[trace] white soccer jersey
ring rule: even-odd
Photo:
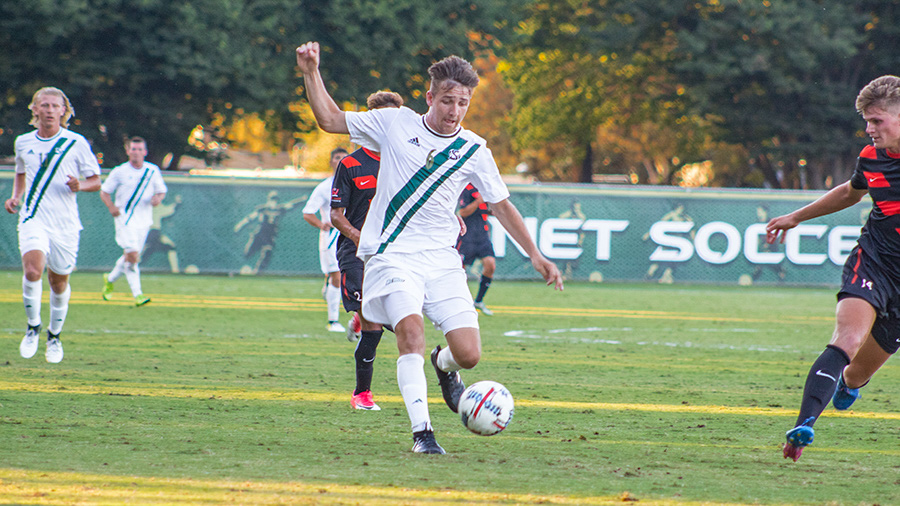
[[[331,199],[333,179],[333,174],[318,184],[313,191],[307,201],[302,211],[305,214],[314,214],[318,211],[320,215],[320,220],[325,223],[331,224],[330,209],[331,211]]]
[[[83,228],[79,218],[76,195],[66,184],[70,176],[78,178],[79,176],[88,177],[100,174],[100,168],[88,142],[83,136],[62,127],[57,134],[47,140],[37,136],[37,130],[18,136],[15,141],[15,169],[18,174],[24,173],[26,178],[26,188],[21,200],[19,215],[19,224],[36,220],[53,229],[68,231],[79,231]]]
[[[458,196],[469,181],[480,189],[485,202],[498,203],[510,195],[484,139],[461,127],[452,135],[440,135],[427,126],[424,118],[407,107],[379,109],[365,112],[346,112],[346,119],[352,141],[382,154],[376,193],[361,233],[358,255],[362,258],[387,251],[405,253],[455,246],[459,233],[459,224],[455,213]]]
[[[160,193],[167,193],[167,188],[158,166],[145,161],[141,168],[135,168],[130,162],[126,162],[114,168],[108,175],[101,187],[101,191],[114,196],[114,202],[121,212],[115,219],[118,225],[140,227],[150,227],[153,221],[151,200],[154,195]]]

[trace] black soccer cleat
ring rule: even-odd
[[[429,430],[424,430],[413,433],[414,444],[411,450],[416,453],[431,454],[446,454],[445,450],[436,442],[433,431]]]
[[[437,358],[441,348],[438,344],[431,353],[431,361],[436,372],[445,402],[454,413],[458,413],[458,406],[460,398],[466,387],[460,376],[459,371],[446,372],[441,370],[437,364]]]

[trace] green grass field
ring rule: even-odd
[[[516,416],[506,432],[488,439],[470,434],[444,405],[432,369],[427,365],[431,417],[446,456],[412,454],[408,419],[396,385],[396,344],[388,333],[379,348],[373,390],[382,412],[358,412],[350,409],[354,347],[343,335],[326,333],[319,279],[197,277],[144,274],[143,285],[154,302],[143,308],[132,308],[124,279],[117,284],[118,302],[100,300],[100,274],[74,274],[72,302],[63,335],[66,359],[56,366],[43,361],[44,345],[30,361],[19,357],[18,345],[24,330],[20,272],[0,272],[0,503],[31,504],[330,504],[611,504],[635,501],[645,504],[900,504],[900,411],[894,404],[900,372],[891,361],[875,378],[851,413],[838,413],[829,408],[816,425],[816,439],[797,464],[781,458],[782,434],[793,425],[806,372],[831,335],[834,303],[833,289],[570,284],[559,294],[539,283],[495,282],[487,299],[496,316],[482,318],[483,362],[462,375],[467,382],[490,378],[506,385],[516,398]],[[426,330],[429,348],[444,341],[434,329]]]

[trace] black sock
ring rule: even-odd
[[[479,290],[475,299],[475,302],[482,302],[483,299],[491,283],[492,279],[493,278],[482,275],[480,282]]]
[[[383,334],[383,329],[376,331],[362,331],[355,353],[356,367],[356,388],[354,395],[371,389],[371,383],[374,369],[373,365],[377,347]]]
[[[821,413],[831,400],[837,386],[837,382],[844,368],[849,364],[850,360],[846,352],[835,346],[829,344],[810,369],[804,388],[801,406],[796,425],[802,424],[807,418],[812,417],[818,418]]]

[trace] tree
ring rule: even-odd
[[[671,160],[677,150],[684,154],[701,151],[705,144],[708,121],[690,113],[683,88],[671,74],[671,60],[675,37],[666,25],[678,14],[678,6],[646,0],[592,2],[569,0],[564,2],[538,1],[530,5],[526,21],[519,28],[519,40],[510,47],[508,60],[501,68],[516,96],[510,126],[517,146],[525,151],[533,150],[548,142],[566,142],[572,149],[562,151],[566,158],[573,157],[575,170],[565,173],[553,170],[550,178],[589,182],[596,167],[594,152],[601,146],[604,160],[614,155],[632,165],[630,171],[640,167],[641,179],[652,183],[667,182],[671,175]],[[621,141],[639,133],[645,137],[623,151]]]
[[[152,161],[158,162],[168,152],[176,159],[186,150],[188,134],[199,124],[208,124],[215,114],[225,117],[227,124],[239,109],[248,114],[259,113],[270,129],[292,131],[314,128],[293,115],[288,105],[303,92],[295,70],[294,47],[307,40],[321,40],[326,60],[323,70],[337,99],[360,101],[376,89],[391,88],[416,99],[424,83],[422,76],[433,59],[455,52],[468,56],[470,32],[502,32],[509,0],[419,2],[412,0],[329,0],[184,0],[8,0],[0,4],[0,85],[7,93],[0,105],[0,153],[11,153],[13,137],[29,129],[27,105],[34,90],[52,84],[64,90],[76,106],[76,129],[90,139],[107,166],[123,160],[122,137],[138,134],[148,139]]]

